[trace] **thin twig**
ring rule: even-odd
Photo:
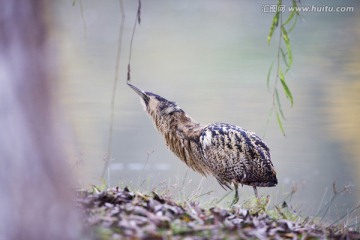
[[[223,200],[233,192],[234,192],[234,190],[232,191],[227,191],[225,195],[216,202],[216,204],[220,204]]]
[[[319,213],[320,213],[322,204],[323,204],[324,199],[326,194],[328,190],[328,188],[326,188],[321,201],[316,214],[317,217]]]
[[[264,139],[269,125],[270,121],[274,108],[273,106],[272,106],[268,115],[268,118],[266,122],[264,131],[262,136]]]
[[[125,20],[125,15],[123,3],[123,0],[119,0],[120,8],[121,19],[119,33],[118,45],[117,50],[116,61],[115,70],[115,74],[112,91],[111,106],[110,124],[109,129],[109,136],[108,143],[107,156],[105,160],[105,164],[102,173],[101,177],[104,178],[105,173],[107,168],[108,168],[110,157],[111,159],[112,143],[113,132],[114,112],[116,95],[116,91],[119,78],[120,61],[121,53],[121,49],[123,37],[124,24]]]
[[[281,28],[279,31],[280,33],[278,46],[277,61],[277,75],[276,75],[274,87],[272,95],[273,95],[273,106],[276,110],[275,97],[275,93],[277,86],[278,81],[279,79],[280,61],[280,56],[282,40],[282,34]],[[279,16],[280,20],[279,26],[282,26],[282,15],[280,12]]]
[[[209,190],[209,191],[202,194],[196,197],[198,198],[195,199],[198,199],[206,195],[209,195],[214,192],[213,190]]]
[[[146,152],[147,154],[146,160],[144,165],[138,178],[138,183],[139,181],[141,176],[143,176],[143,173],[145,169],[151,154],[155,152],[154,151],[153,149],[150,153],[149,151]],[[138,187],[139,190],[140,188],[141,187],[143,183],[141,183]]]
[[[130,66],[132,54],[132,49],[134,38],[136,28],[137,24],[140,24],[141,15],[140,17],[141,11],[141,1],[139,0],[138,3],[138,8],[134,24],[133,29],[132,35],[130,43],[129,58],[128,64],[127,81],[129,82],[131,77],[130,75],[131,71],[131,67]]]
[[[350,214],[349,212],[345,214],[339,218],[337,219],[331,224],[328,226],[332,226],[340,221],[351,214],[355,212],[356,210],[360,209],[360,205],[358,203],[358,205],[354,207],[350,210]]]
[[[189,171],[189,169],[187,169],[185,174],[181,188],[181,195],[185,194],[184,193],[186,179]]]
[[[83,7],[82,2],[82,0],[79,1],[79,2],[81,17],[83,22],[84,30],[84,36],[87,43],[87,27],[84,15]]]

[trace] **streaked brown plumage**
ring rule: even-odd
[[[200,173],[205,176],[212,174],[223,188],[230,188],[233,183],[235,190],[235,197],[233,203],[238,202],[238,184],[243,184],[253,186],[256,197],[258,196],[256,187],[268,187],[275,186],[277,182],[276,174],[271,159],[270,151],[266,144],[254,133],[237,126],[223,123],[218,123],[206,125],[201,125],[193,120],[178,106],[173,102],[169,101],[158,95],[148,92],[143,91],[129,83],[128,84],[141,98],[145,110],[150,116],[159,132],[164,136],[166,144],[179,158],[195,171]]]

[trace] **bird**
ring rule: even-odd
[[[176,103],[151,92],[146,92],[127,82],[127,85],[138,94],[145,111],[149,115],[158,131],[164,138],[166,144],[171,151],[190,168],[204,176],[213,175],[221,186],[226,190],[231,190],[233,185],[235,191],[235,195],[231,205],[236,204],[239,199],[238,184],[252,186],[256,197],[259,200],[257,187],[272,187],[278,184],[275,170],[272,161],[269,147],[253,132],[232,124],[222,123],[216,123],[205,125],[199,123],[195,121],[182,110]]]

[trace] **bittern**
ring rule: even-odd
[[[157,129],[165,139],[166,144],[175,155],[181,159],[184,163],[195,171],[205,176],[212,174],[224,189],[230,189],[233,184],[235,191],[235,196],[232,205],[238,202],[239,198],[238,191],[238,185],[248,185],[253,187],[255,195],[258,199],[257,187],[271,187],[277,185],[277,178],[272,162],[269,148],[255,133],[234,125],[223,123],[217,123],[205,125],[196,122],[183,111],[177,104],[151,92],[146,92],[129,83],[127,84],[139,95],[145,110],[153,120]]]

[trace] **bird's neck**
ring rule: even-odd
[[[206,175],[208,171],[203,161],[201,154],[201,149],[199,140],[201,132],[203,126],[193,120],[183,111],[179,111],[172,114],[168,115],[155,119],[155,124],[157,128],[164,137],[167,145],[176,155],[190,167],[194,170],[204,175]]]
[[[200,136],[201,130],[203,126],[195,121],[184,112],[180,111],[174,113],[170,115],[163,116],[156,118],[154,118],[156,127],[163,135],[168,134],[172,134],[173,137],[180,139],[191,138],[195,138]]]

